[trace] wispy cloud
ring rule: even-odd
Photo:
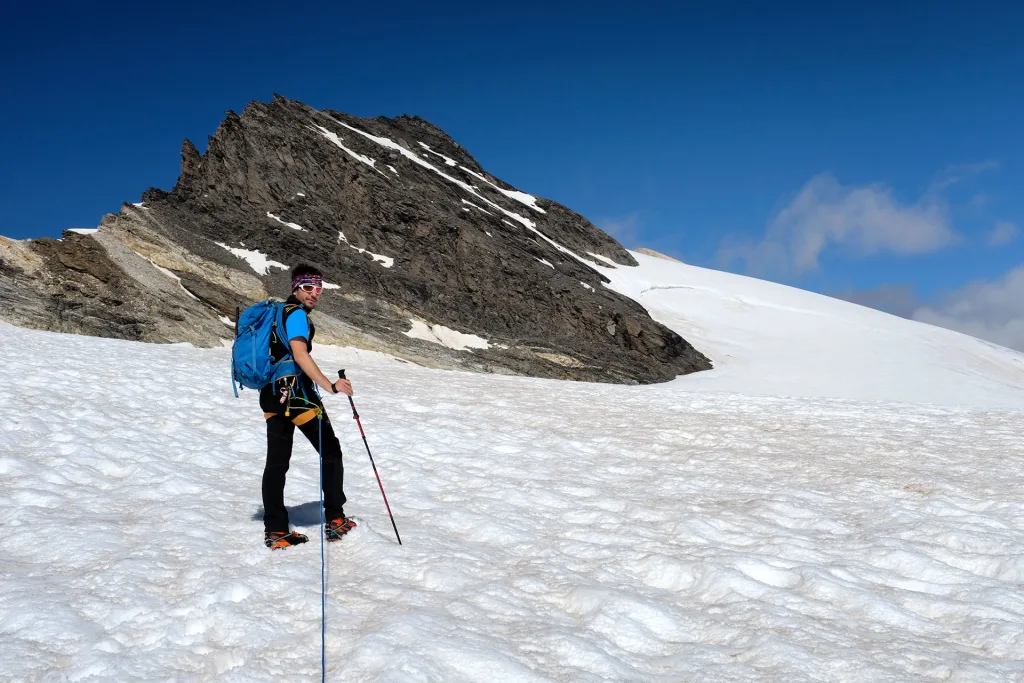
[[[640,246],[639,241],[641,217],[639,213],[633,213],[623,217],[599,219],[596,223],[597,227],[613,237],[625,247],[630,249]]]
[[[894,198],[891,189],[880,184],[859,187],[841,185],[832,174],[820,174],[809,181],[789,204],[772,219],[762,240],[725,242],[719,252],[719,263],[726,268],[740,261],[748,273],[764,275],[778,274],[785,275],[799,274],[817,269],[822,252],[832,245],[861,256],[886,252],[898,254],[918,254],[936,251],[960,239],[951,227],[948,207],[939,195],[931,191],[914,204],[903,204]]]
[[[1001,246],[1011,243],[1016,240],[1020,233],[1020,228],[1014,223],[1007,221],[997,221],[993,229],[989,233],[987,237],[987,244],[992,247]]]
[[[932,191],[940,191],[952,185],[964,182],[978,175],[987,171],[997,170],[1000,166],[999,162],[991,160],[981,162],[951,165],[947,167],[936,177],[931,186]]]
[[[901,284],[884,284],[868,289],[851,289],[832,295],[834,297],[886,312],[895,315],[907,318],[911,317],[920,305],[913,286]]]
[[[985,207],[990,202],[990,198],[988,194],[983,192],[978,192],[971,196],[968,205],[973,208],[979,209]]]
[[[912,285],[896,284],[885,284],[866,290],[849,289],[831,296],[906,318],[965,333],[1024,353],[1024,263],[995,281],[975,281],[946,294],[938,302],[926,305],[918,298]]]
[[[947,295],[941,305],[917,308],[911,317],[916,320],[959,331],[1020,351],[1024,352],[1024,264],[1011,271],[997,281],[971,283]]]

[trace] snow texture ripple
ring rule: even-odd
[[[330,545],[328,563],[328,679],[370,681],[817,681],[944,680],[1005,682],[1024,679],[1024,513],[1019,412],[682,392],[674,385],[627,387],[433,371],[362,352],[317,347],[323,367],[346,366],[405,545],[398,547],[345,401],[326,399],[345,450],[348,510],[361,525],[342,542]],[[0,673],[9,680],[317,680],[319,676],[319,552],[315,544],[272,554],[262,546],[258,505],[265,436],[254,391],[237,400],[209,380],[226,374],[228,352],[77,337],[3,327],[2,361],[6,367],[0,447],[0,571]],[[297,528],[316,534],[317,471],[313,449],[297,442],[286,495]]]

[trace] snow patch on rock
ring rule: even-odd
[[[271,260],[264,254],[256,250],[250,250],[239,248],[231,247],[220,242],[214,242],[219,246],[228,251],[237,257],[246,261],[254,271],[261,275],[267,275],[271,267],[287,270],[289,266],[279,262]]]
[[[453,167],[457,165],[457,161],[435,151],[429,146],[422,142],[419,142],[419,144],[429,152],[443,159],[446,165]]]
[[[462,203],[477,209],[485,214],[493,216],[493,214],[485,209],[476,204],[465,199],[461,199]]]
[[[347,129],[351,130],[388,149],[394,150],[406,158],[423,167],[436,173],[443,178],[454,184],[524,226],[536,232],[536,224],[528,218],[504,208],[479,194],[474,187],[448,174],[429,163],[401,145],[388,138],[376,136],[344,123],[328,116],[331,121]],[[331,132],[321,126],[316,127],[322,131]]]
[[[300,231],[308,231],[300,225],[294,223],[288,222],[284,220],[278,216],[268,211],[265,215],[270,218],[290,228]]]
[[[358,153],[346,146],[338,135],[321,126],[316,125],[315,130],[332,142],[338,147],[344,151],[353,158],[371,167],[374,171],[383,176],[388,177],[375,167],[375,160],[369,157]]]
[[[367,253],[372,257],[375,262],[379,263],[386,268],[391,268],[394,263],[394,258],[373,253],[353,245],[349,242],[342,231],[339,231],[339,237],[338,241],[347,245],[352,249],[360,253]]]
[[[435,343],[456,350],[465,350],[473,348],[486,349],[490,346],[488,341],[476,335],[462,333],[440,325],[431,325],[419,320],[411,320],[412,328],[403,334],[409,337]]]
[[[547,212],[537,205],[537,198],[527,193],[516,190],[510,190],[502,188],[481,175],[464,166],[460,166],[461,169],[480,180],[486,183],[499,192],[510,198],[523,204],[543,214]]]

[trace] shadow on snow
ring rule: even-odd
[[[288,508],[289,520],[290,524],[294,526],[310,526],[319,525],[321,521],[320,500],[314,500],[297,506]],[[259,507],[252,517],[252,521],[262,521],[264,517],[264,507]]]

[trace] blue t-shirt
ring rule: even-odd
[[[286,336],[289,343],[294,339],[301,338],[307,341],[307,347],[309,340],[309,326],[307,314],[304,309],[300,308],[292,312],[287,318],[285,322]]]
[[[310,347],[310,334],[308,317],[306,311],[302,308],[298,308],[290,313],[285,320],[285,327],[287,342],[290,348],[290,342],[294,339],[300,338],[305,340],[307,344],[307,352]],[[306,373],[299,367],[298,363],[294,363],[294,368],[296,376],[302,376]]]

